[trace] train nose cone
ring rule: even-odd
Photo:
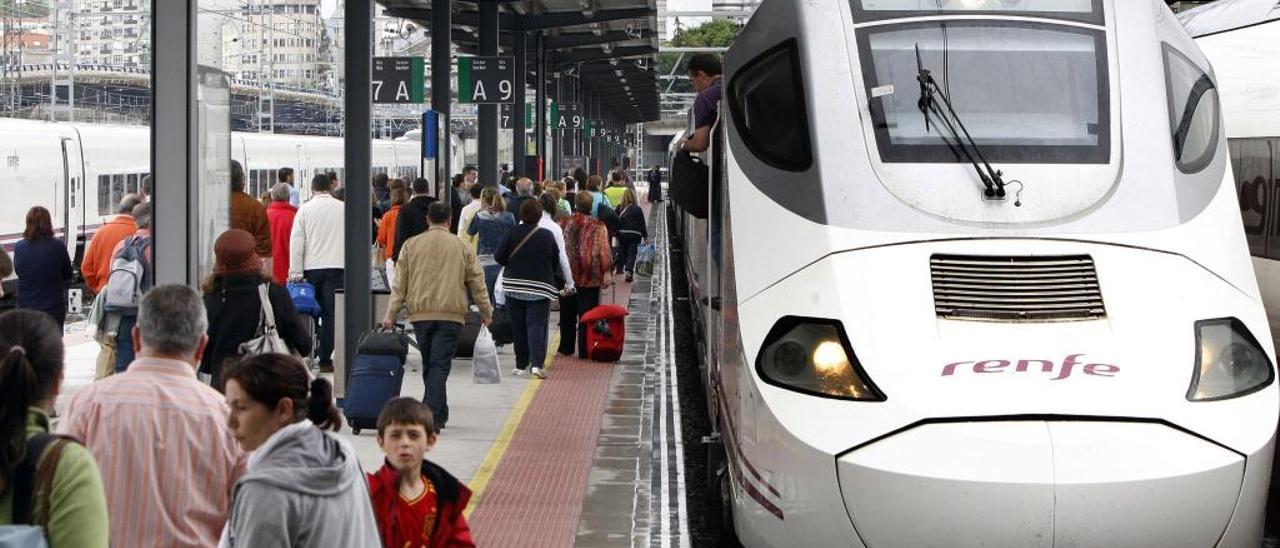
[[[1244,471],[1244,456],[1164,425],[1146,423],[1047,421],[933,423],[908,430],[843,455],[838,462],[839,479],[847,510],[860,537],[869,547],[978,546],[1212,546],[1220,539],[1234,510]]]

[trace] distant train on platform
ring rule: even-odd
[[[1162,0],[765,0],[725,56],[724,96],[709,152],[711,213],[705,220],[681,212],[677,225],[694,309],[713,435],[711,496],[723,505],[722,521],[745,546],[1188,546],[1255,547],[1261,544],[1280,403],[1272,338],[1249,251],[1257,231],[1276,231],[1276,215],[1259,230],[1249,208],[1244,220],[1232,175],[1232,155],[1242,146],[1275,153],[1268,143],[1227,142],[1217,77],[1206,56]],[[1274,174],[1258,195],[1273,196]]]
[[[58,236],[74,235],[65,239],[69,253],[78,265],[85,244],[99,226],[115,214],[116,205],[125,194],[139,192],[142,177],[150,171],[150,130],[147,126],[58,123],[20,119],[0,119],[0,194],[6,198],[0,202],[0,242],[8,248],[23,235],[26,210],[39,204],[50,210]],[[346,186],[342,138],[235,132],[231,136],[231,157],[246,169],[246,191],[257,198],[277,181],[278,168],[292,167],[302,200],[310,196],[310,181],[313,174],[334,171]],[[422,143],[409,139],[372,141],[372,172],[412,179],[419,175]],[[454,166],[462,166],[462,145],[454,142]]]

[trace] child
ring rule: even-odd
[[[374,474],[367,474],[372,503],[384,546],[399,548],[458,548],[475,547],[463,512],[473,494],[469,489],[441,467],[425,460],[425,455],[437,441],[437,432],[431,412],[426,405],[413,398],[398,398],[388,402],[380,413],[377,423],[377,440],[386,457],[385,465]]]

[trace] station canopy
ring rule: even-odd
[[[528,32],[540,31],[545,35],[545,46],[552,63],[550,70],[581,78],[586,93],[601,100],[606,110],[624,124],[658,119],[660,115],[656,74],[658,49],[656,11],[649,0],[472,0],[452,2],[452,41],[464,53],[475,54],[479,51],[480,19],[478,8],[482,2],[497,2],[499,12],[499,51],[501,55],[512,55],[512,32],[521,28]],[[379,0],[388,15],[413,20],[425,28],[431,29],[431,0]],[[535,72],[536,42],[531,38],[526,41],[529,73]]]

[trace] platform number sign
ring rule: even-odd
[[[513,103],[518,95],[523,97],[523,89],[517,89],[514,62],[514,58],[510,56],[487,56],[483,57],[460,57],[458,61],[459,102],[464,103],[483,103],[487,104],[506,103]]]
[[[515,103],[505,103],[501,105],[499,120],[500,118],[500,129],[509,130],[514,129],[515,124],[514,120],[515,110]],[[526,132],[532,131],[533,122],[532,109],[532,105],[525,103],[525,128]]]
[[[372,102],[376,104],[419,104],[424,102],[424,60],[419,57],[375,57],[372,61]]]
[[[558,103],[553,105],[552,112],[553,129],[558,130],[575,130],[582,129],[586,121],[582,114],[581,103]]]

